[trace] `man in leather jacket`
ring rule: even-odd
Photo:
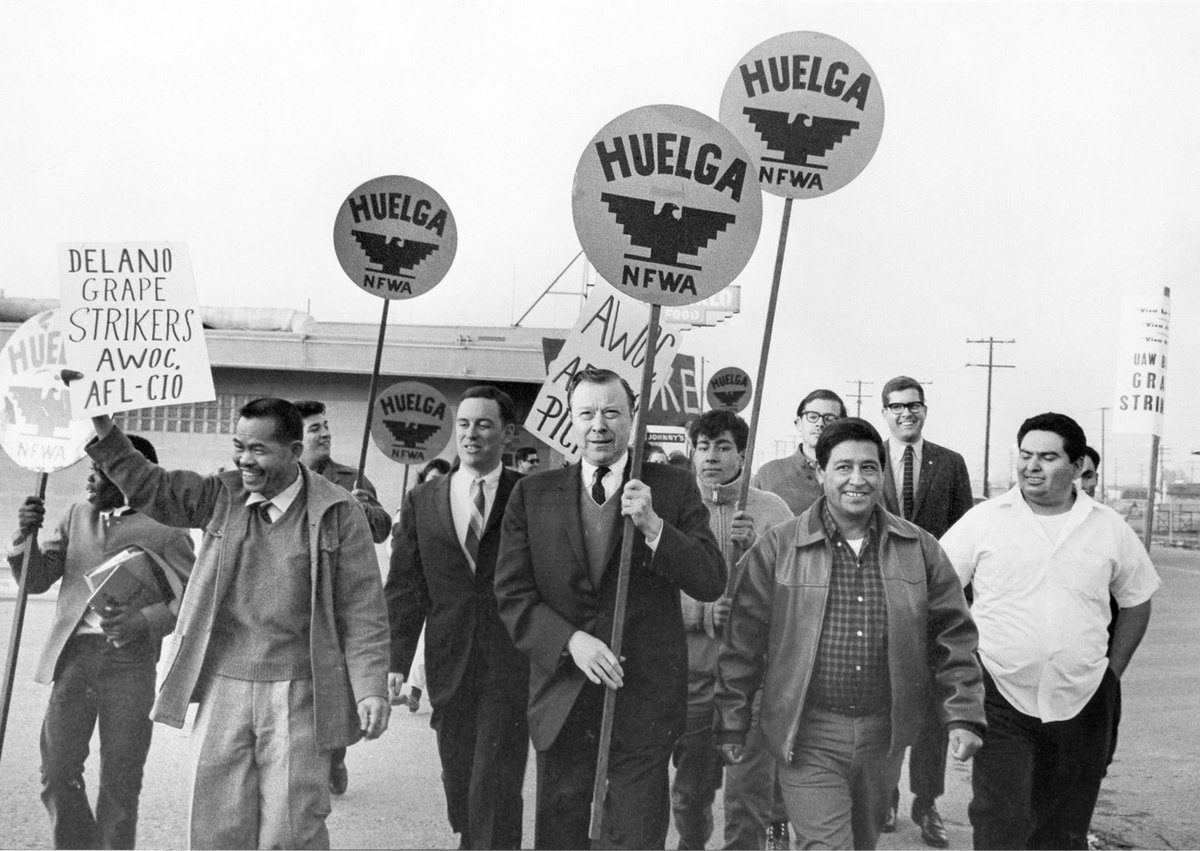
[[[933,536],[882,508],[885,450],[877,430],[863,419],[847,418],[827,425],[816,446],[818,473],[824,494],[809,510],[761,536],[742,562],[718,667],[715,739],[730,764],[741,760],[755,694],[762,689],[760,726],[779,764],[779,779],[799,846],[874,848],[906,748],[912,742],[932,693],[954,757],[965,761],[979,747],[985,727],[981,670],[975,656],[978,636],[953,568]]]

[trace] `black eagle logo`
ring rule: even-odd
[[[762,158],[767,162],[778,162],[790,165],[818,169],[828,169],[825,165],[812,164],[807,161],[810,156],[823,156],[860,126],[858,121],[830,118],[799,113],[794,119],[789,120],[789,112],[744,107],[743,111],[749,118],[754,127],[769,149],[783,153],[783,159]]]
[[[599,196],[634,245],[651,251],[648,258],[625,253],[624,258],[651,262],[684,269],[701,270],[702,266],[685,264],[678,261],[680,253],[694,255],[737,218],[733,214],[678,205],[666,202],[658,213],[654,213],[655,201],[604,192]]]
[[[54,387],[48,388],[21,386],[11,386],[5,400],[6,414],[15,423],[17,413],[21,415],[25,425],[24,431],[41,437],[54,437],[55,427],[66,423],[70,418],[70,401],[66,390]]]
[[[386,274],[404,278],[414,278],[414,275],[405,275],[402,270],[412,270],[438,248],[437,244],[395,237],[389,239],[386,235],[358,230],[351,230],[352,234],[372,262],[379,264],[380,269],[376,270]]]
[[[395,420],[384,420],[385,426],[396,442],[410,449],[425,445],[430,437],[440,430],[441,426],[437,424],[412,423]]]
[[[729,408],[735,407],[741,399],[743,395],[742,391],[713,391],[713,394],[722,405]]]

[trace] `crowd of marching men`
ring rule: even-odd
[[[1020,424],[1018,484],[993,500],[974,500],[963,456],[922,436],[929,409],[920,383],[900,375],[885,384],[881,399],[887,439],[827,389],[809,392],[796,407],[797,451],[746,474],[747,423],[729,410],[705,412],[689,425],[690,458],[664,460],[632,449],[634,392],[616,373],[589,367],[576,373],[568,389],[572,435],[582,458],[561,468],[541,470],[537,450],[519,450],[512,470],[501,463],[518,423],[514,400],[490,384],[465,390],[455,413],[455,462],[430,465],[393,520],[364,476],[332,459],[330,430],[321,402],[258,398],[237,412],[231,470],[208,475],[161,466],[151,443],[97,416],[85,499],[52,513],[33,495],[21,506],[8,560],[34,594],[61,580],[56,612],[34,676],[53,687],[40,736],[42,792],[56,847],[134,848],[143,769],[154,722],[183,727],[193,703],[188,848],[328,848],[331,799],[348,788],[347,746],[385,733],[392,705],[430,700],[449,825],[464,848],[663,848],[672,816],[681,848],[702,848],[713,839],[713,807],[723,786],[725,848],[869,848],[896,826],[904,755],[909,746],[910,813],[928,846],[949,844],[938,807],[948,755],[973,762],[970,817],[975,848],[1087,848],[1088,823],[1116,743],[1121,678],[1147,627],[1158,578],[1144,548],[1120,515],[1092,499],[1099,459],[1073,418],[1048,411]],[[120,561],[145,578],[137,595],[103,594],[87,574]],[[535,836],[523,836],[523,785],[531,741],[536,761]],[[101,777],[94,809],[84,789],[83,766],[98,722]],[[382,583],[375,546],[391,537],[390,565]]]

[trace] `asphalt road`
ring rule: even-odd
[[[1200,848],[1200,817],[1195,802],[1200,770],[1200,619],[1200,552],[1155,548],[1154,557],[1164,584],[1155,599],[1151,628],[1123,681],[1124,715],[1116,759],[1102,791],[1093,825],[1105,848]],[[346,796],[335,799],[329,826],[334,848],[455,848],[458,838],[447,829],[435,745],[427,703],[414,715],[402,707],[393,714],[391,729],[378,741],[358,744],[349,750],[350,785]],[[50,690],[31,681],[33,665],[53,614],[53,600],[33,598],[29,602],[0,769],[0,848],[49,848],[49,824],[39,799],[38,732]],[[147,764],[138,839],[139,848],[183,848],[186,842],[188,741],[179,731],[158,725]],[[949,760],[946,795],[938,802],[954,848],[970,848],[970,832],[966,811],[970,796],[970,767]],[[924,848],[916,828],[906,817],[910,800],[905,771],[898,832],[882,838],[881,849]],[[534,762],[531,754],[526,780],[525,845],[532,844]],[[12,599],[0,599],[0,651],[6,655],[14,607]],[[89,760],[86,780],[94,800],[97,759]],[[715,815],[717,838],[722,831],[719,801]],[[667,847],[676,847],[673,830]]]

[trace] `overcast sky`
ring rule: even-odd
[[[929,382],[927,438],[962,451],[976,480],[982,473],[986,370],[987,349],[966,339],[1016,339],[998,348],[994,395],[992,474],[1001,479],[1021,419],[1050,408],[1074,415],[1099,446],[1100,407],[1112,405],[1119,310],[1123,292],[1133,287],[1170,286],[1173,294],[1166,432],[1167,467],[1200,470],[1200,336],[1200,155],[1200,3],[758,2],[420,2],[0,3],[0,288],[9,296],[57,297],[57,242],[176,239],[190,247],[201,304],[307,308],[319,320],[378,322],[380,301],[351,284],[336,262],[331,233],[338,206],[351,189],[380,174],[408,174],[433,186],[453,209],[459,232],[457,257],[446,279],[426,296],[392,304],[393,322],[506,325],[518,318],[580,248],[571,217],[571,182],[583,147],[611,118],[643,104],[676,103],[716,116],[724,83],[743,54],[770,36],[799,29],[828,33],[852,45],[874,67],[887,114],[878,152],[857,180],[826,198],[795,201],[758,442],[762,450],[791,435],[796,401],[818,385],[843,393],[853,412],[853,379],[868,381],[862,412],[883,429],[878,390],[898,372]],[[766,194],[758,249],[741,277],[743,313],[718,327],[687,332],[682,351],[706,359],[707,373],[734,364],[755,375],[783,201]],[[1132,484],[1149,462],[1149,438],[1108,435],[1108,478]],[[524,324],[570,326],[575,304],[553,298]]]

